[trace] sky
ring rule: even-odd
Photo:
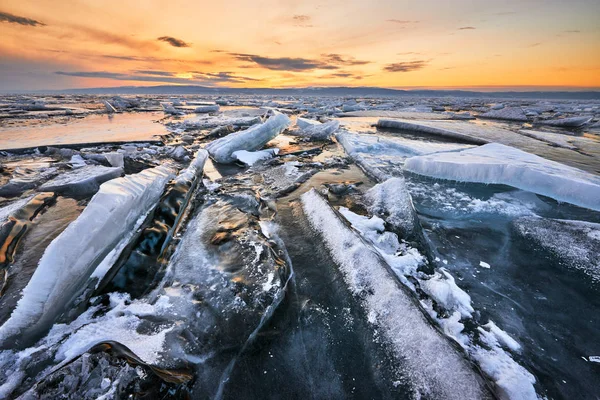
[[[461,0],[443,1],[421,0],[229,0],[225,1],[131,0],[51,0],[0,0],[0,90],[33,90],[173,84],[190,84],[206,86],[249,87],[370,86],[397,88],[533,89],[600,89],[600,0]]]

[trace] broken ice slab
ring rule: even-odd
[[[397,119],[380,119],[377,123],[377,127],[382,128],[404,130],[414,131],[437,135],[444,136],[449,138],[461,140],[476,144],[484,144],[489,143],[489,140],[477,137],[464,133],[452,128],[456,127],[456,125],[448,125],[449,130],[443,126],[435,126],[422,121],[416,122]]]
[[[578,148],[569,140],[574,139],[572,135],[556,133],[539,131],[533,130],[519,130],[518,132],[522,134],[547,143],[559,147],[572,150],[576,150]]]
[[[301,127],[297,130],[291,131],[290,133],[296,136],[299,136],[308,140],[313,141],[321,141],[328,140],[339,128],[340,124],[338,120],[333,120],[325,123],[307,124],[302,123],[298,125]],[[305,125],[303,128],[299,125]]]
[[[365,193],[365,200],[371,213],[385,219],[390,225],[402,234],[402,238],[406,238],[416,233],[415,229],[418,224],[417,216],[410,194],[406,188],[406,184],[403,178],[392,178],[376,185]]]
[[[577,117],[572,117],[559,119],[547,120],[543,120],[536,122],[543,125],[547,125],[559,127],[580,127],[592,121],[594,117],[590,116],[581,116]]]
[[[116,113],[117,111],[107,100],[103,101],[105,108],[108,113]]]
[[[272,148],[253,152],[251,152],[244,150],[234,151],[231,155],[239,161],[249,166],[253,165],[259,161],[271,159],[279,153],[279,148]]]
[[[447,399],[483,399],[492,397],[483,380],[465,359],[429,322],[414,299],[397,281],[390,268],[375,251],[341,220],[339,216],[321,196],[313,190],[302,195],[303,209],[313,229],[320,234],[351,292],[361,299],[361,303],[371,323],[375,326],[382,341],[390,346],[391,355],[403,365],[407,382],[417,397],[422,396]]]
[[[45,333],[58,317],[68,312],[95,269],[120,241],[122,237],[141,223],[143,218],[157,202],[163,192],[165,185],[175,173],[170,167],[160,166],[110,181],[103,184],[79,217],[73,222],[46,248],[45,252],[11,316],[0,328],[0,346],[4,348],[16,345],[23,346],[31,343]]]
[[[513,222],[516,231],[529,242],[562,261],[560,264],[581,271],[590,278],[594,284],[600,284],[600,224],[583,221],[551,219],[536,217],[522,217]]]
[[[185,130],[190,129],[209,129],[224,126],[244,127],[258,124],[262,122],[262,120],[259,116],[239,117],[211,116],[211,117],[202,116],[202,117],[187,119],[180,123],[170,124],[176,128],[180,128]]]
[[[105,153],[95,154],[96,153],[88,154],[84,154],[84,158],[93,160],[102,163],[107,163],[113,167],[124,167],[124,157],[123,153],[113,152],[109,152]]]
[[[320,124],[320,122],[316,120],[306,118],[298,117],[296,120],[296,124],[298,128],[303,129],[305,129]]]
[[[75,195],[85,195],[96,192],[102,183],[120,177],[123,173],[123,167],[109,167],[94,165],[88,165],[65,173],[41,185],[37,190],[41,192],[54,192],[62,194],[67,193]]]
[[[194,113],[200,114],[203,113],[211,113],[218,112],[220,108],[220,106],[215,104],[216,105],[205,105],[199,106],[194,109]]]
[[[173,115],[185,115],[185,112],[176,109],[172,104],[163,102],[161,105],[165,113]]]
[[[528,121],[528,118],[523,110],[519,107],[502,107],[504,108],[492,110],[483,114],[481,114],[477,117],[483,118],[503,120],[511,121],[524,122]]]
[[[233,133],[210,143],[205,147],[215,161],[226,164],[234,162],[233,152],[240,150],[254,151],[260,149],[269,141],[282,132],[290,125],[291,121],[286,115],[277,112],[268,119],[265,123],[251,127],[246,130]]]
[[[422,120],[440,120],[451,119],[451,115],[447,113],[429,113],[417,112],[399,111],[377,110],[367,110],[363,111],[356,111],[352,112],[336,113],[335,117],[368,117],[391,118]]]
[[[553,198],[560,202],[567,202],[578,206],[600,211],[600,177],[511,147],[495,143],[491,143],[483,146],[455,152],[446,152],[414,157],[407,159],[404,166],[406,170],[422,175],[430,176],[436,178],[466,182],[473,182],[489,184],[503,184]]]

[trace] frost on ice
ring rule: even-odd
[[[553,198],[558,201],[571,203],[578,206],[600,211],[600,178],[587,172],[552,161],[511,147],[493,143],[475,148],[456,152],[449,152],[413,157],[406,160],[404,168],[411,172],[436,178],[466,182],[473,182],[491,184],[504,184]]]
[[[260,149],[269,141],[285,130],[291,123],[290,119],[285,115],[277,112],[264,123],[247,129],[243,131],[239,131],[209,143],[206,147],[206,149],[214,160],[220,163],[230,163],[234,162],[233,152],[240,150],[254,151]]]
[[[162,166],[113,180],[103,184],[79,217],[66,228],[47,248],[11,316],[0,328],[0,345],[5,346],[19,334],[18,341],[24,343],[44,333],[59,315],[67,311],[67,307],[76,297],[99,263],[134,225],[143,214],[147,213],[160,197],[167,182],[173,176],[173,172],[169,167]]]

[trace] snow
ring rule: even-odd
[[[258,161],[271,159],[279,153],[279,148],[273,148],[252,152],[244,150],[234,151],[231,155],[239,161],[249,166],[251,166],[258,162]]]
[[[413,157],[406,160],[404,168],[411,172],[436,178],[466,182],[474,182],[490,184],[504,184],[553,198],[558,201],[571,203],[578,206],[600,211],[600,177],[588,173],[511,147],[492,143],[475,148],[456,152],[449,152]]]
[[[281,133],[290,125],[291,121],[286,115],[280,113],[276,113],[265,122],[265,123],[251,127],[246,130],[233,133],[209,143],[206,147],[206,149],[214,160],[220,163],[231,163],[236,160],[231,154],[238,150],[243,150],[252,151],[260,149],[269,141]]]
[[[113,180],[103,184],[79,217],[66,228],[46,249],[36,269],[11,316],[0,328],[0,343],[20,333],[34,336],[45,331],[58,315],[65,311],[65,307],[70,304],[95,270],[97,265],[132,228],[141,215],[145,214],[159,199],[166,184],[173,175],[173,170],[165,165]]]
[[[491,268],[490,264],[486,263],[488,262],[480,261],[479,264],[480,267],[484,268],[489,269]]]
[[[379,255],[355,233],[348,229],[323,198],[313,190],[302,195],[303,209],[312,227],[323,236],[324,242],[343,275],[345,281],[352,293],[359,298],[371,322],[376,326],[378,331],[392,347],[398,360],[407,365],[403,373],[412,386],[416,397],[455,399],[476,399],[489,397],[481,380],[461,355],[432,327],[407,293],[400,288]]]
[[[390,178],[384,182],[376,185],[365,193],[365,200],[371,213],[385,218],[387,222],[401,231],[405,236],[414,232],[416,221],[416,214],[411,197],[406,187],[404,178]]]
[[[456,285],[454,278],[442,267],[429,279],[420,281],[421,287],[425,293],[426,293],[439,304],[443,306],[446,310],[453,311],[458,311],[463,318],[470,318],[474,310],[471,304],[471,299],[469,295]]]
[[[86,166],[67,172],[40,186],[37,190],[43,192],[57,192],[86,193],[96,191],[102,183],[120,177],[123,172],[123,168],[119,167],[108,167],[96,165]]]

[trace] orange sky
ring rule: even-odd
[[[0,12],[0,90],[24,90],[133,85],[181,84],[239,87],[370,86],[407,88],[552,86],[590,88],[600,88],[600,0],[526,0],[494,1],[470,0],[436,1],[424,0],[346,1],[236,0],[223,2],[211,1],[91,1],[55,0],[51,1],[1,0]]]

